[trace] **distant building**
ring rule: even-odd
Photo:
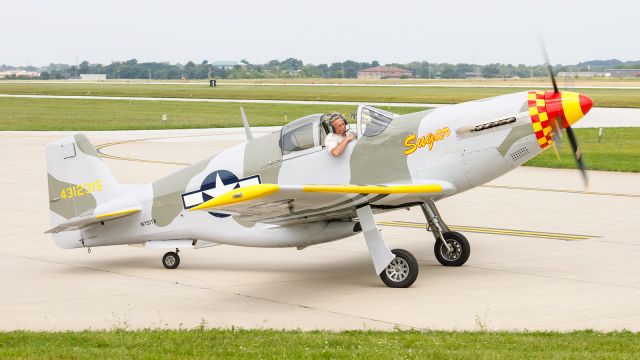
[[[95,81],[106,80],[106,74],[80,74],[80,80],[91,80]]]
[[[7,70],[9,71],[4,71],[0,72],[0,78],[14,77],[19,78],[19,77],[24,78],[32,78],[41,76],[39,72],[20,70]]]
[[[610,77],[617,78],[640,78],[640,69],[606,69],[605,72],[608,73],[609,78]]]
[[[218,61],[211,63],[211,65],[214,69],[219,69],[228,70],[232,69],[237,66],[246,66],[244,65],[246,64],[235,61]]]
[[[482,73],[480,72],[473,71],[471,72],[465,72],[465,78],[468,79],[482,79]]]
[[[567,72],[558,72],[557,76],[560,77],[581,78],[607,77],[607,73],[605,72],[600,72],[582,71],[572,72],[574,71],[571,71]]]
[[[413,73],[409,70],[404,69],[400,68],[388,67],[373,67],[358,71],[357,79],[367,80],[388,79],[413,78]]]

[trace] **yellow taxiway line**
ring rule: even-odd
[[[586,191],[576,190],[560,189],[538,188],[525,187],[513,186],[490,185],[483,185],[479,187],[502,189],[518,190],[537,191],[553,192],[564,193],[583,194],[590,195],[612,196],[623,197],[630,197],[635,198],[640,197],[640,194],[630,194],[620,193],[600,192]]]
[[[482,233],[500,235],[530,237],[550,239],[555,239],[568,241],[585,240],[599,237],[599,236],[555,233],[521,230],[505,229],[478,227],[464,226],[448,225],[451,230],[466,232]],[[426,229],[426,223],[407,222],[399,221],[384,221],[382,222],[377,222],[377,225],[398,227],[417,228]]]

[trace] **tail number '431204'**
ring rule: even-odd
[[[103,187],[100,180],[94,180],[96,181],[84,183],[83,185],[74,185],[61,189],[60,198],[63,199],[70,199],[76,197],[87,195],[93,192],[100,191],[104,188]]]
[[[425,135],[418,138],[416,134],[412,134],[406,137],[404,141],[404,144],[407,148],[404,153],[406,155],[410,155],[418,149],[427,146],[430,152],[433,148],[434,144],[438,141],[442,140],[450,135],[450,131],[448,127],[443,128],[439,129],[433,133],[429,133]]]

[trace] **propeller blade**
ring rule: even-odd
[[[552,131],[552,135],[554,142],[554,146],[556,142],[559,148],[560,147],[562,143],[562,120],[560,116],[556,116],[554,118],[553,116],[551,123]]]
[[[552,145],[555,155],[556,155],[556,159],[559,160],[561,159],[560,156],[559,152],[558,147],[555,141],[551,143],[553,144]]]
[[[547,62],[547,67],[552,83],[554,89],[554,93],[559,93],[558,87],[553,73],[553,69],[551,65],[548,63]]]
[[[580,169],[585,186],[588,188],[589,184],[588,178],[585,165],[582,156],[581,151],[579,148],[573,129],[570,126],[566,128],[567,134],[573,150],[575,159],[579,169]]]
[[[547,66],[547,69],[552,82],[553,88],[555,93],[559,93],[558,87],[553,73],[553,69],[549,60],[548,54],[546,50],[546,47],[543,40],[541,38],[540,41],[540,47],[543,53],[544,59]]]

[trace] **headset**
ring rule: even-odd
[[[331,133],[335,133],[335,131],[333,127],[333,122],[339,118],[341,118],[343,121],[346,129],[345,133],[349,131],[351,131],[349,124],[344,115],[336,112],[329,115],[327,115],[329,120],[325,121],[329,124],[329,128]]]

